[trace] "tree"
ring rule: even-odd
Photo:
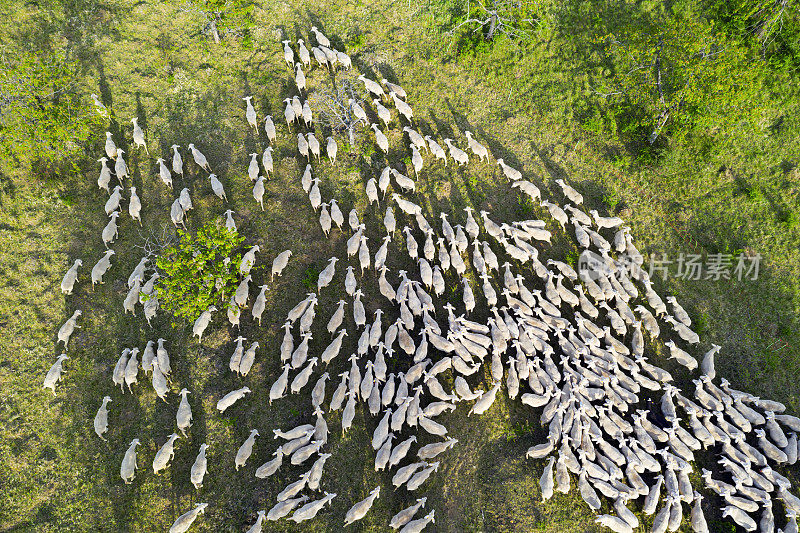
[[[156,285],[160,306],[177,318],[193,321],[205,310],[212,305],[227,308],[229,304],[229,297],[238,283],[238,268],[242,255],[240,251],[235,251],[245,238],[216,222],[209,222],[194,234],[178,229],[179,242],[163,250],[156,261],[157,268],[161,274]]]
[[[596,88],[623,117],[623,129],[637,129],[651,145],[666,129],[675,138],[683,137],[696,127],[712,128],[743,122],[759,122],[763,99],[758,96],[763,87],[765,69],[750,47],[717,31],[714,25],[697,17],[678,14],[653,19],[636,21],[615,32],[598,37],[604,47],[611,74],[607,80],[608,84],[601,84]]]
[[[253,17],[254,6],[251,0],[191,0],[186,10],[197,12],[203,20],[203,26],[200,31],[204,34],[212,34],[215,43],[219,43],[221,38],[229,34],[240,35],[253,26],[254,22]]]
[[[451,35],[463,27],[472,27],[472,33],[481,32],[485,41],[493,41],[497,34],[502,34],[514,38],[527,35],[527,31],[523,27],[532,24],[534,20],[529,13],[530,2],[513,0],[475,0],[475,5],[478,17],[473,17],[470,3],[467,4],[467,19],[461,22],[450,31]]]
[[[331,128],[333,132],[348,134],[348,139],[351,146],[355,146],[356,136],[356,129],[359,125],[366,126],[363,120],[354,116],[350,101],[357,103],[363,108],[363,101],[357,89],[358,85],[353,80],[342,79],[339,84],[328,89],[319,89],[310,96],[310,105],[319,118],[317,120],[322,124]]]
[[[35,158],[48,160],[69,155],[75,152],[90,133],[95,117],[81,103],[76,88],[76,65],[65,57],[54,53],[40,53],[28,52],[14,53],[4,50],[0,56],[0,149],[3,155],[18,158]]]

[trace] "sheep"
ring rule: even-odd
[[[197,165],[209,172],[211,172],[211,168],[209,164],[205,155],[197,149],[193,143],[191,143],[187,146],[192,153],[193,159]]]
[[[380,130],[377,124],[372,124],[369,126],[373,129],[375,136],[376,142],[381,150],[388,154],[389,146],[388,138]]]
[[[314,518],[321,509],[333,499],[337,495],[334,493],[324,492],[325,496],[322,498],[311,502],[296,510],[290,519],[297,523]],[[304,497],[292,501],[303,501],[308,498],[304,496]],[[290,510],[297,504],[292,504]],[[278,503],[273,509],[280,506]]]
[[[307,384],[314,367],[316,364],[318,359],[317,357],[313,357],[308,360],[308,364],[296,375],[290,386],[290,390],[292,394],[296,394]]]
[[[141,207],[142,209],[141,201],[136,192],[136,187],[130,187],[130,191],[131,195],[129,202],[129,213],[132,218],[140,223],[140,227],[142,225],[141,214]]]
[[[574,204],[579,205],[583,203],[583,196],[579,193],[562,179],[554,180],[561,188],[565,196]]]
[[[307,136],[307,141],[310,153],[317,157],[318,161],[319,161],[321,154],[319,141],[316,138],[313,132],[309,132]]]
[[[276,140],[277,135],[275,125],[271,115],[267,115],[264,120],[264,130],[267,136],[269,142],[272,143]]]
[[[312,26],[310,30],[315,36],[317,43],[322,46],[330,47],[330,42],[326,36],[321,32],[320,32],[316,26]]]
[[[141,128],[138,123],[138,118],[134,117],[131,121],[133,125],[133,131],[132,138],[133,136],[133,141],[136,147],[143,146],[145,149],[147,154],[149,155],[149,151],[147,148],[143,130]]]
[[[247,394],[252,391],[246,386],[239,389],[233,391],[227,394],[218,401],[216,405],[217,410],[218,410],[222,413]]]
[[[171,459],[174,457],[174,443],[179,437],[177,433],[172,433],[158,451],[154,457],[152,466],[155,474],[162,470],[167,468]]]
[[[387,108],[382,105],[379,99],[373,99],[372,101],[376,109],[376,113],[381,121],[383,121],[384,125],[388,128],[389,124],[392,120],[391,113]]]
[[[295,73],[294,80],[299,92],[301,92],[306,89],[306,79],[305,75],[302,70],[302,65],[299,63],[295,63]]]
[[[181,198],[177,198],[172,204],[170,210],[170,217],[172,221],[176,228],[180,224],[185,227],[184,219],[185,211],[181,203]]]
[[[114,242],[114,241],[118,235],[118,228],[116,220],[119,216],[119,211],[115,211],[110,215],[111,219],[107,224],[102,231],[101,237],[107,249],[109,244]]]
[[[430,137],[427,134],[424,138],[427,142],[427,144],[431,152],[436,158],[444,161],[444,166],[447,166],[447,157],[445,152],[439,144]]]
[[[400,173],[396,169],[391,169],[391,173],[399,187],[405,192],[410,191],[414,193],[416,186],[415,182],[406,176]]]
[[[420,533],[426,528],[429,523],[435,522],[434,515],[436,510],[432,510],[429,514],[420,519],[409,522],[401,529],[399,533]]]
[[[117,157],[115,161],[115,173],[120,183],[122,183],[125,177],[129,177],[128,167],[123,157],[124,150],[120,149],[117,149]]]
[[[365,191],[368,199],[369,204],[372,204],[374,202],[379,202],[378,190],[375,179],[372,176],[367,182],[365,187]]]
[[[335,164],[338,150],[337,144],[335,140],[332,136],[328,136],[326,140],[326,152],[332,165]]]
[[[361,80],[367,90],[374,95],[379,98],[386,96],[386,94],[380,84],[379,84],[374,81],[367,78],[363,75],[359,75],[356,79]]]
[[[329,259],[329,263],[320,273],[318,277],[318,293],[323,288],[330,284],[335,274],[335,264],[338,259],[337,257],[333,257]]]
[[[394,104],[399,113],[404,116],[409,123],[413,123],[413,111],[410,105],[405,102],[399,98],[393,91],[389,91],[389,95],[393,101]]]
[[[107,108],[95,93],[93,93],[90,95],[93,100],[96,112],[103,118],[108,118],[109,112]]]
[[[57,357],[56,361],[47,372],[43,385],[43,388],[50,388],[52,391],[54,396],[56,395],[55,390],[57,384],[61,378],[63,372],[63,361],[70,358],[67,355],[63,353]]]
[[[246,103],[246,111],[245,116],[247,121],[249,125],[255,129],[259,128],[258,127],[256,111],[255,110],[252,103],[252,96],[247,96],[242,98]]]
[[[254,362],[255,355],[256,349],[260,346],[258,342],[253,342],[243,355],[238,369],[238,373],[242,376],[246,376],[251,369]]]
[[[133,348],[130,353],[130,357],[127,362],[124,369],[124,382],[128,387],[130,392],[132,392],[132,384],[138,383],[137,379],[139,363],[137,357],[139,350],[138,348]]]
[[[240,283],[237,287],[234,296],[236,304],[240,307],[244,307],[249,299],[249,283],[252,279],[253,276],[247,275]]]
[[[420,508],[425,506],[427,499],[425,496],[416,500],[416,503],[404,509],[393,516],[389,524],[392,529],[398,529],[409,523],[409,522]]]
[[[402,131],[406,132],[408,134],[411,144],[419,150],[427,150],[427,145],[425,139],[422,135],[415,130],[407,126],[404,126]]]
[[[485,160],[487,164],[489,160],[489,152],[487,148],[474,139],[471,132],[466,129],[464,133],[467,138],[468,145],[471,150],[481,161]]]
[[[443,141],[449,147],[451,157],[460,165],[468,164],[469,160],[467,153],[459,148],[453,145],[452,139],[447,138]]]
[[[350,70],[352,66],[352,62],[350,56],[343,52],[336,49],[337,60],[341,64],[343,69]]]
[[[283,100],[286,104],[284,112],[284,116],[287,123],[287,127],[291,128],[291,123],[295,121],[298,115],[296,114],[292,104],[291,98],[287,98]]]
[[[369,120],[363,108],[354,99],[350,98],[348,102],[353,115],[359,120],[363,121],[366,125],[370,124]]]
[[[171,189],[173,188],[172,176],[168,167],[166,166],[163,158],[159,158],[155,161],[159,166],[159,176],[162,182],[166,185]]]
[[[168,533],[184,533],[188,530],[199,515],[199,514],[203,513],[208,504],[206,503],[198,503],[195,508],[181,515],[173,524],[170,528]]]
[[[319,178],[315,178],[312,182],[311,188],[309,192],[309,200],[315,212],[319,208],[322,203],[321,196],[321,192],[318,185],[319,183]]]
[[[94,430],[98,437],[102,440],[107,441],[107,439],[103,436],[108,430],[108,411],[107,404],[113,401],[110,396],[105,396],[102,401],[102,404],[98,410],[93,422]]]
[[[612,229],[622,225],[624,222],[621,218],[617,217],[606,217],[600,216],[597,210],[590,210],[589,214],[593,217],[594,221],[598,228],[610,228]]]
[[[361,519],[365,516],[372,506],[375,500],[379,497],[380,491],[380,486],[376,486],[365,499],[355,504],[346,512],[344,522],[345,526],[352,524],[352,523]]]
[[[97,183],[99,188],[104,189],[109,193],[109,185],[111,177],[111,170],[107,165],[108,157],[102,157],[96,161],[101,162],[101,168],[100,173],[98,177]]]
[[[121,186],[117,185],[113,190],[109,198],[105,204],[104,209],[107,215],[110,216],[112,212],[113,212],[119,209],[121,198],[121,191],[123,190]]]
[[[247,460],[251,455],[255,439],[259,434],[258,429],[252,429],[249,436],[239,448],[235,457],[235,469],[238,470],[239,468],[244,466]]]
[[[214,306],[210,306],[209,308],[202,312],[200,316],[196,319],[193,325],[193,336],[197,336],[200,342],[202,342],[202,336],[205,330],[211,321],[211,314],[218,309]]]
[[[82,314],[82,310],[76,310],[70,318],[63,324],[59,330],[57,335],[58,341],[64,343],[64,349],[66,349],[69,340],[71,336],[75,329],[81,327],[77,325],[77,320]]]
[[[173,173],[179,174],[183,177],[183,161],[178,149],[181,146],[174,144],[170,147],[173,151],[172,165],[172,169]]]
[[[126,484],[130,484],[135,479],[135,470],[137,469],[136,452],[136,448],[140,443],[139,438],[134,438],[131,442],[123,458],[120,469],[120,476]]]
[[[227,201],[227,197],[222,184],[215,174],[211,173],[209,177],[213,193],[222,200]]]
[[[478,400],[473,406],[468,413],[469,417],[472,413],[480,415],[489,409],[494,402],[497,392],[501,384],[498,382],[488,391],[482,394]]]
[[[77,272],[79,267],[82,266],[82,259],[76,259],[71,267],[67,271],[62,279],[60,286],[62,293],[69,295],[71,295],[76,281],[78,276]]]
[[[318,47],[312,47],[311,51],[320,66],[325,66],[325,67],[329,66],[328,61],[327,55],[323,51],[323,50]]]
[[[105,145],[104,149],[106,154],[109,159],[116,159],[117,155],[117,149],[116,145],[113,140],[112,133],[107,131],[106,134],[106,138]]]
[[[282,43],[284,46],[283,52],[285,61],[290,68],[295,64],[294,57],[294,53],[292,49],[289,45],[290,41],[288,40],[283,40]]]
[[[432,473],[438,470],[440,464],[437,460],[437,462],[432,463],[422,470],[416,473],[410,478],[406,484],[406,489],[410,491],[416,490],[418,488],[429,478]]]

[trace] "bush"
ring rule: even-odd
[[[180,230],[178,243],[162,251],[157,260],[156,264],[161,274],[156,286],[160,306],[177,318],[192,321],[211,305],[226,309],[229,305],[230,296],[238,284],[238,270],[242,255],[240,251],[233,253],[245,238],[215,222],[211,222],[200,228],[195,234]]]
[[[78,69],[74,63],[55,53],[7,52],[0,56],[0,155],[17,159],[49,161],[71,155],[79,150],[80,144],[87,139],[95,120],[100,117],[82,107],[76,89],[75,73]]]

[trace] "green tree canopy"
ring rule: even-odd
[[[178,230],[179,236],[178,243],[163,250],[157,259],[156,264],[161,274],[156,285],[160,306],[177,318],[193,321],[205,310],[212,305],[227,309],[229,302],[229,298],[238,282],[238,269],[242,254],[237,249],[245,238],[235,231],[229,230],[217,222],[209,222],[194,233]]]

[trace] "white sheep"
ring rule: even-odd
[[[254,319],[258,321],[259,326],[261,325],[261,321],[262,315],[266,307],[266,290],[268,289],[268,285],[260,285],[260,291],[254,303],[252,308],[251,313]]]
[[[159,166],[159,176],[162,182],[166,185],[172,189],[173,187],[172,177],[171,173],[169,169],[166,165],[163,158],[159,158],[155,161]]]
[[[187,146],[192,153],[193,158],[196,164],[210,173],[211,172],[211,168],[209,164],[205,155],[197,149],[193,143],[191,143]]]
[[[280,277],[283,271],[287,265],[290,257],[292,254],[292,250],[285,250],[279,254],[273,261],[271,269],[271,281],[274,280],[275,275]]]
[[[210,306],[207,310],[203,311],[199,317],[195,321],[193,325],[193,336],[198,336],[200,342],[202,342],[202,336],[205,330],[211,321],[212,313],[218,309],[214,306]]]
[[[255,440],[259,433],[257,429],[253,429],[248,437],[239,448],[235,457],[235,469],[237,470],[245,465],[247,460],[251,455]]]
[[[72,294],[73,289],[78,276],[77,272],[79,267],[82,266],[82,259],[76,259],[71,267],[67,271],[62,279],[60,287],[62,292],[68,295]]]
[[[69,340],[71,336],[75,329],[81,327],[77,325],[77,320],[82,314],[82,310],[76,310],[70,318],[63,324],[59,330],[57,335],[58,341],[64,343],[64,349],[66,349]]]
[[[185,211],[181,203],[181,199],[177,198],[172,204],[170,210],[170,214],[171,220],[176,227],[180,224],[185,227],[184,219]]]
[[[274,171],[273,164],[273,160],[272,156],[273,148],[269,145],[264,151],[262,155],[262,165],[265,172],[265,176],[267,176]]]
[[[476,140],[475,140],[470,131],[465,130],[465,136],[467,137],[468,145],[472,151],[479,159],[488,163],[489,159],[489,152],[487,148]]]
[[[317,157],[318,161],[319,161],[321,155],[320,144],[312,131],[307,134],[307,141],[310,153]]]
[[[244,307],[249,299],[249,283],[252,279],[252,276],[248,275],[241,281],[236,290],[234,294],[236,304],[240,307]]]
[[[137,381],[139,364],[137,357],[139,350],[138,348],[133,348],[130,353],[130,357],[127,362],[124,369],[124,382],[128,387],[130,392],[132,392],[132,385],[139,382]]]
[[[344,523],[345,526],[349,525],[354,522],[363,518],[371,508],[375,500],[379,497],[380,491],[380,485],[373,489],[365,499],[352,506],[346,513]]]
[[[164,444],[160,448],[154,457],[152,465],[154,473],[157,473],[162,470],[167,468],[171,459],[174,457],[174,443],[179,437],[177,433],[172,433]]]
[[[136,446],[140,444],[139,438],[135,438],[131,442],[123,458],[120,469],[120,473],[121,477],[126,484],[130,484],[135,477],[135,471],[137,468]]]
[[[125,380],[125,369],[128,365],[128,354],[131,353],[130,348],[125,348],[114,366],[114,369],[111,373],[111,379],[114,383],[114,385],[119,385],[120,390],[124,392]]]
[[[180,392],[181,400],[176,415],[176,422],[179,429],[185,438],[186,434],[186,430],[190,428],[192,424],[193,415],[192,414],[191,407],[186,396],[191,392],[184,388]]]
[[[216,407],[221,413],[225,411],[248,393],[252,391],[247,387],[243,387],[227,394],[217,402]]]
[[[187,212],[193,209],[193,205],[190,194],[188,188],[184,188],[180,191],[179,198],[180,204],[184,211]]]
[[[267,136],[270,143],[274,142],[277,136],[276,129],[271,115],[266,115],[264,122],[264,130]]]
[[[138,118],[134,117],[131,121],[133,125],[133,131],[132,135],[133,141],[136,147],[143,146],[145,149],[147,154],[149,155],[149,151],[146,144],[144,133],[138,123]]]
[[[411,123],[413,118],[413,111],[410,105],[405,102],[399,98],[393,91],[389,91],[389,95],[392,99],[398,112],[402,115]]]
[[[114,241],[118,235],[118,228],[116,220],[119,216],[119,211],[113,211],[110,216],[111,220],[107,224],[102,231],[101,237],[106,248],[108,248],[108,245]]]
[[[97,161],[101,163],[101,167],[97,182],[99,188],[104,189],[109,193],[109,185],[111,177],[111,170],[107,165],[108,157],[103,157],[97,160]]]
[[[444,165],[447,166],[447,157],[446,153],[442,147],[427,134],[424,138],[427,142],[429,148],[431,152],[436,158],[444,161]]]
[[[256,111],[255,110],[252,103],[252,96],[248,96],[243,98],[246,103],[246,111],[245,116],[247,121],[249,125],[255,129],[259,128],[258,127]]]
[[[166,395],[169,389],[166,376],[160,368],[157,360],[153,360],[152,365],[153,369],[151,382],[154,390],[159,398],[163,400],[166,404]]]
[[[198,491],[202,486],[203,480],[207,470],[207,464],[206,451],[208,447],[208,444],[204,443],[200,445],[199,452],[190,470],[190,480]]]
[[[50,388],[55,396],[55,388],[60,379],[63,372],[63,361],[70,358],[66,354],[62,354],[57,357],[56,361],[47,372],[43,385],[43,388]]]
[[[112,136],[112,133],[107,131],[106,133],[105,150],[106,154],[109,159],[116,159],[117,153],[117,148]]]
[[[317,41],[320,46],[330,47],[330,42],[328,38],[321,32],[320,32],[316,26],[312,26],[310,30],[314,34]]]
[[[289,45],[290,41],[289,40],[285,40],[281,42],[284,44],[283,55],[285,61],[290,68],[294,65],[294,53],[292,49]]]
[[[124,178],[129,176],[129,171],[128,167],[123,157],[124,150],[120,149],[117,149],[117,157],[115,161],[115,173],[120,183],[122,183]]]
[[[141,214],[142,205],[139,197],[136,192],[136,187],[130,187],[130,194],[131,194],[129,202],[129,214],[133,219],[138,221],[140,225],[142,225]]]
[[[121,194],[123,189],[121,186],[117,185],[112,191],[109,198],[105,204],[104,209],[108,216],[119,208],[122,195]]]
[[[291,127],[291,123],[295,121],[297,117],[291,102],[291,98],[287,98],[283,100],[286,104],[284,112],[285,119],[287,123],[287,127]]]
[[[379,147],[383,152],[388,153],[389,148],[389,144],[388,139],[383,132],[381,132],[377,124],[372,124],[369,126],[373,129],[376,141]]]
[[[387,128],[392,119],[391,112],[385,107],[381,103],[379,99],[373,99],[373,103],[375,106],[377,114],[380,120],[382,120]]]
[[[183,175],[183,161],[178,149],[181,146],[174,144],[170,147],[173,151],[172,166],[172,171],[177,174]]]
[[[181,515],[173,524],[170,528],[168,533],[184,533],[188,530],[199,515],[199,514],[203,513],[208,504],[206,503],[198,503],[195,508]]]
[[[220,181],[215,174],[211,173],[209,177],[212,189],[212,190],[216,196],[225,201],[227,201],[226,193],[225,193],[223,185]]]
[[[234,211],[229,209],[223,213],[226,217],[225,225],[226,229],[232,232],[236,232],[237,228],[233,216]]]
[[[108,411],[107,404],[113,400],[109,396],[105,396],[99,409],[98,410],[93,422],[94,430],[99,438],[105,441],[108,440],[103,436],[108,430]]]
[[[452,139],[447,138],[443,141],[449,147],[451,157],[460,165],[468,164],[469,160],[467,153],[459,148],[453,145]]]

